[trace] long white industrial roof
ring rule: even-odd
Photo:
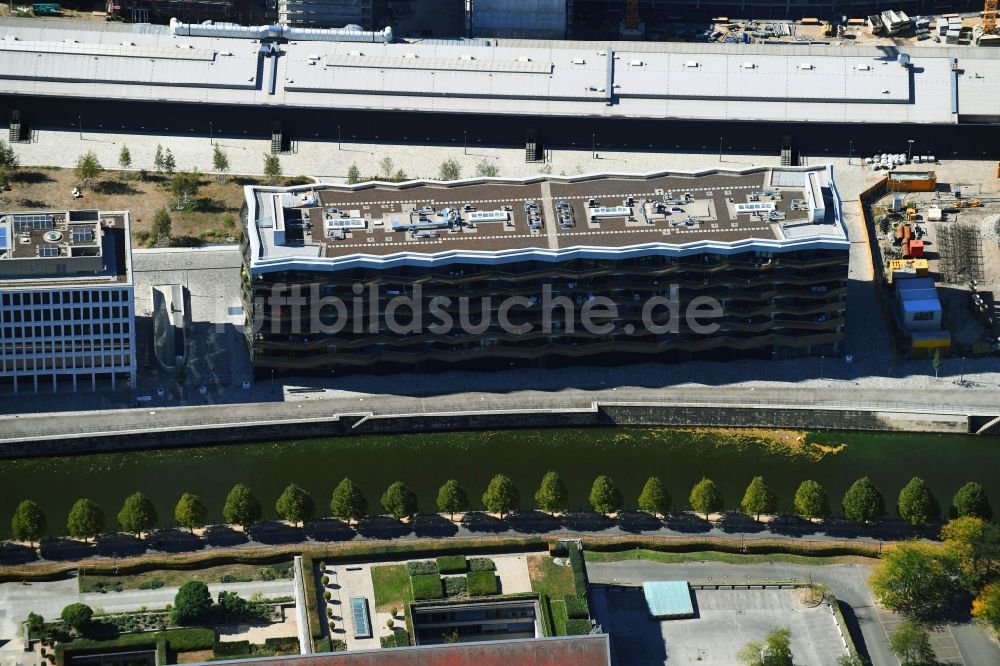
[[[494,47],[471,43],[412,43],[290,42],[280,46],[273,95],[269,85],[274,59],[260,55],[261,43],[251,39],[175,36],[162,26],[77,23],[0,18],[0,94],[15,94],[273,106],[511,114],[740,120],[920,123],[951,124],[961,115],[1000,119],[1000,55],[985,50],[918,47],[899,50],[911,55],[911,68],[900,65],[892,49],[866,47],[557,42],[501,40]],[[958,114],[952,104],[957,90]]]

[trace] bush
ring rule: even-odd
[[[404,629],[394,628],[391,636],[382,636],[380,639],[380,644],[382,648],[401,647],[405,647],[410,645],[408,632]]]
[[[215,640],[215,633],[213,629],[199,628],[172,630],[165,635],[171,649],[176,652],[203,650],[213,649]]]
[[[566,624],[566,635],[570,636],[577,635],[584,635],[589,634],[592,628],[592,624],[590,620],[578,619],[569,619]]]
[[[467,594],[468,588],[467,577],[463,575],[461,576],[450,576],[444,578],[445,594],[448,598],[462,596]]]
[[[227,574],[220,577],[220,583],[245,583],[252,582],[252,578],[241,576],[236,576]]]
[[[410,581],[414,600],[439,599],[443,597],[443,591],[440,577],[436,574],[424,574],[411,576]]]
[[[566,542],[558,542],[550,546],[549,552],[552,557],[564,558],[568,556],[568,548]]]
[[[471,597],[482,596],[488,596],[498,594],[498,589],[497,578],[494,572],[490,571],[474,571],[467,575],[468,592]]]
[[[88,627],[93,616],[93,612],[91,608],[85,604],[79,603],[73,603],[64,607],[61,613],[61,619],[68,626],[81,632]]]
[[[324,574],[321,578],[321,584],[324,586],[328,585],[329,581],[330,581],[329,576],[325,575]]]
[[[314,651],[317,653],[324,653],[334,651],[329,637],[324,637],[314,640],[313,643]],[[346,650],[346,643],[345,648]]]
[[[160,588],[164,586],[164,582],[159,580],[150,580],[148,581],[144,581],[138,585],[138,589],[143,590],[149,590],[156,589]]]
[[[326,590],[325,592],[324,590],[323,596],[326,601],[330,601],[332,597],[332,594],[330,590]]]
[[[469,562],[469,570],[474,572],[479,571],[496,571],[496,566],[492,559],[486,558],[472,558]]]
[[[215,657],[223,657],[246,656],[250,654],[250,644],[248,640],[239,640],[241,641],[221,642],[215,642],[212,649]]]
[[[570,547],[568,556],[573,574],[574,589],[577,596],[586,597],[587,590],[586,587],[586,576],[584,570],[583,556],[580,550],[575,545]]]
[[[205,618],[212,606],[212,600],[207,585],[200,581],[189,581],[180,588],[175,596],[173,613],[172,617],[177,624],[196,624]]]
[[[447,556],[437,557],[436,564],[438,571],[442,574],[458,574],[465,573],[468,567],[466,558],[462,555],[456,555],[452,556]]]
[[[421,561],[412,561],[407,563],[408,572],[410,576],[414,576],[432,574],[438,574],[439,572],[438,567],[436,562],[432,560],[425,560]]]
[[[568,617],[572,619],[590,619],[589,607],[585,597],[577,596],[567,596],[565,599],[566,608]]]
[[[294,637],[274,637],[270,638],[266,638],[264,642],[264,649],[270,652],[278,652],[294,654],[298,654],[300,650],[300,646],[298,638]]]
[[[347,651],[347,646],[346,642],[340,639],[335,639],[330,642],[331,651]]]
[[[326,615],[329,619],[333,617],[333,610],[329,605],[326,609]]]

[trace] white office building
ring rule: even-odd
[[[131,388],[136,380],[134,293],[128,212],[75,211],[0,213],[0,392],[26,393]]]

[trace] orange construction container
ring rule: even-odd
[[[924,255],[924,244],[922,240],[915,239],[908,242],[908,250],[910,258],[922,258]]]

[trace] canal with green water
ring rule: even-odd
[[[266,517],[274,517],[274,500],[289,482],[296,482],[312,493],[322,514],[327,513],[330,494],[342,476],[351,476],[375,507],[388,484],[401,479],[418,493],[422,508],[432,510],[438,486],[450,477],[460,480],[475,504],[492,474],[509,474],[520,489],[523,506],[530,506],[535,489],[545,470],[556,469],[566,481],[573,505],[585,505],[592,479],[599,474],[610,474],[632,505],[648,475],[660,475],[679,508],[686,508],[690,486],[707,475],[721,487],[728,508],[736,506],[752,476],[762,474],[778,495],[781,510],[790,510],[793,491],[804,478],[824,483],[835,507],[849,484],[862,475],[870,476],[892,506],[901,487],[914,475],[923,477],[946,508],[957,487],[970,480],[982,482],[996,506],[1000,501],[1000,438],[906,433],[770,433],[762,431],[688,430],[660,428],[599,428],[591,429],[549,429],[369,436],[43,458],[0,460],[0,536],[9,535],[9,519],[18,501],[29,497],[39,502],[48,516],[51,534],[65,533],[65,516],[74,500],[87,496],[104,508],[110,528],[125,496],[140,489],[151,497],[159,510],[161,525],[172,526],[173,507],[182,492],[198,493],[209,507],[211,520],[220,521],[223,498],[236,481],[249,484],[264,506]]]

